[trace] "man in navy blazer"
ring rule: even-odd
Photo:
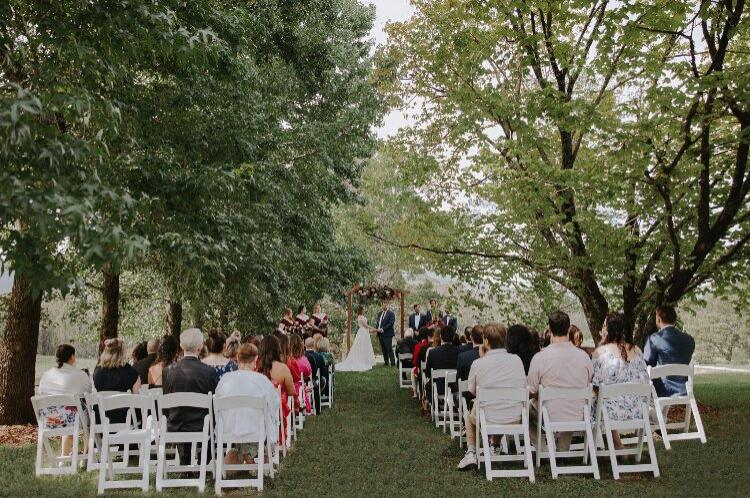
[[[659,330],[648,337],[644,349],[644,358],[647,365],[652,366],[671,364],[690,364],[695,347],[695,341],[691,336],[677,329],[674,325],[677,319],[676,310],[671,306],[658,306],[655,312],[656,323]],[[667,397],[687,394],[685,385],[687,378],[679,376],[671,376],[663,379],[654,379],[653,384],[658,396]]]
[[[389,304],[387,300],[381,301],[381,309],[376,318],[376,324],[377,334],[382,350],[385,365],[397,366],[392,343],[394,335],[395,313],[389,308]]]
[[[422,323],[427,324],[426,320],[427,316],[421,313],[419,304],[415,303],[413,306],[413,313],[409,315],[409,320],[408,325],[414,332],[418,331]]]

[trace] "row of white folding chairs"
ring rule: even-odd
[[[268,408],[264,399],[247,396],[215,397],[210,394],[186,393],[161,394],[159,390],[144,390],[144,395],[118,392],[96,392],[87,396],[87,412],[91,414],[89,457],[90,470],[99,468],[98,493],[102,494],[107,489],[136,487],[148,491],[152,446],[156,444],[156,488],[159,492],[165,487],[196,487],[202,492],[205,487],[206,472],[214,473],[216,494],[226,487],[255,487],[262,490],[264,473],[274,476],[274,467],[279,461],[279,450],[271,454],[272,442],[278,435],[266,435],[264,426],[258,433],[239,439],[224,430],[222,418],[217,415],[214,429],[214,414],[219,415],[224,410],[242,408],[259,410],[263,421]],[[36,465],[36,474],[72,474],[78,471],[80,434],[84,432],[80,396],[34,396],[32,401],[39,425]],[[164,411],[176,407],[186,407],[207,410],[202,431],[192,432],[169,432]],[[73,424],[64,428],[47,429],[42,413],[43,409],[58,406],[75,406],[77,410]],[[223,459],[233,444],[257,444],[257,463],[226,466]],[[167,459],[168,444],[191,444],[191,462],[182,466],[177,458],[171,460]],[[50,439],[63,436],[73,436],[73,448],[70,457],[57,457],[50,444]],[[256,479],[227,479],[226,472],[239,470],[256,471]],[[122,423],[110,423],[110,412],[122,409],[127,410],[126,421]],[[169,479],[168,473],[197,472],[198,478],[182,479]],[[134,467],[129,465],[131,445],[138,445],[138,465]],[[141,474],[139,479],[115,480],[116,474]],[[53,464],[50,468],[43,466],[43,449]],[[96,405],[101,419],[97,424],[93,414]],[[142,424],[137,424],[136,413],[140,414]],[[207,463],[209,450],[212,456],[211,464]],[[195,453],[200,446],[200,457]],[[266,449],[271,457],[266,460]]]

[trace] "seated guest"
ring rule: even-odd
[[[227,373],[237,370],[238,366],[236,362],[225,356],[227,348],[227,339],[225,334],[219,330],[215,330],[210,333],[206,342],[207,354],[202,360],[204,364],[211,366],[215,369],[216,373],[217,382],[219,382],[222,376]]]
[[[326,338],[321,338],[317,345],[318,353],[322,358],[324,362],[324,366],[330,370],[334,365],[334,359],[332,354],[330,351],[330,341]]]
[[[534,338],[530,330],[524,325],[519,324],[509,327],[507,335],[507,352],[518,355],[521,359],[524,365],[524,371],[528,373],[532,358],[539,350],[538,340]]]
[[[150,367],[155,363],[159,345],[159,339],[152,339],[147,342],[146,346],[147,356],[134,363],[133,366],[138,373],[142,385],[148,385],[148,372]]]
[[[463,334],[461,337],[461,346],[459,346],[459,354],[466,352],[471,351],[475,346],[472,340],[471,333],[473,327],[465,327]]]
[[[429,340],[432,330],[424,326],[417,331],[417,340],[412,357],[412,362],[413,366],[412,373],[413,399],[417,397],[417,391],[421,386],[421,369],[420,371],[421,364],[419,358],[425,356],[422,354],[429,346]]]
[[[127,363],[127,357],[123,340],[119,338],[111,338],[104,341],[104,348],[100,356],[99,361],[93,372],[93,384],[97,391],[113,391],[138,393],[141,385],[137,371]],[[110,423],[125,423],[127,414],[127,408],[113,410],[107,413]]]
[[[71,395],[79,397],[83,394],[92,392],[92,384],[88,375],[82,370],[75,367],[76,361],[75,348],[67,344],[61,344],[56,351],[56,358],[57,366],[45,371],[40,380],[39,395]],[[73,424],[78,410],[76,406],[56,406],[43,409],[40,415],[45,422],[46,428],[52,429],[68,427]],[[73,436],[64,436],[62,440],[61,456],[69,456],[72,451]],[[84,413],[79,414],[84,427],[87,427],[84,408]]]
[[[224,352],[224,356],[236,364],[236,353],[242,341],[241,335],[239,331],[235,329],[226,340],[226,346]]]
[[[407,329],[404,336],[404,339],[397,341],[397,345],[396,349],[397,355],[404,354],[408,354],[413,355],[414,349],[416,345],[416,341],[414,340],[413,333],[413,329]],[[403,366],[405,368],[412,368],[412,359],[402,360]]]
[[[483,347],[486,352],[482,357],[472,363],[469,375],[469,392],[476,397],[479,390],[503,387],[523,387],[527,384],[522,361],[517,355],[510,354],[504,349],[506,342],[506,327],[500,324],[488,324],[484,330]],[[513,402],[499,401],[485,407],[485,414],[489,424],[511,424],[518,423],[521,417],[520,404]],[[465,470],[477,465],[476,448],[476,427],[477,407],[473,406],[466,423],[467,451],[457,467],[461,470]],[[492,446],[497,446],[498,438],[493,437]]]
[[[294,384],[298,395],[303,399],[307,413],[312,413],[312,403],[310,398],[310,394],[307,389],[306,384],[306,379],[312,379],[313,370],[306,354],[302,339],[299,335],[293,333],[290,337],[290,355],[295,363],[300,374],[300,381]]]
[[[290,336],[276,333],[274,334],[278,341],[281,355],[281,361],[285,363],[289,369],[291,373],[295,388],[295,393],[302,381],[302,377],[297,363],[291,354],[290,345]],[[295,404],[295,413],[299,408],[299,399],[295,396],[294,402]]]
[[[148,385],[151,387],[161,387],[163,383],[163,372],[165,368],[177,361],[180,347],[176,338],[172,334],[164,336],[159,346],[156,359],[153,365],[149,368],[148,375]]]
[[[691,336],[679,330],[675,325],[677,317],[674,307],[670,306],[658,306],[655,315],[658,331],[649,336],[644,347],[644,356],[646,364],[650,366],[656,366],[670,364],[690,364],[695,347],[695,341]],[[685,384],[688,378],[677,376],[671,376],[665,379],[653,379],[654,387],[659,397],[666,397],[686,394]]]
[[[467,380],[468,378],[471,366],[474,361],[480,357],[479,349],[483,342],[484,327],[480,325],[476,325],[470,329],[471,342],[472,347],[468,351],[460,352],[457,358],[457,376],[459,380]],[[498,324],[488,324],[488,326],[493,327],[498,326]]]
[[[626,331],[624,316],[620,313],[608,313],[602,328],[600,346],[593,352],[593,376],[592,383],[597,394],[600,386],[621,383],[638,383],[647,384],[649,380],[646,363],[640,349],[628,341]],[[608,399],[604,406],[610,419],[617,421],[641,417],[643,398],[636,396],[621,396],[616,398]],[[613,431],[614,446],[618,449],[622,449],[623,445],[617,431]],[[592,424],[596,421],[597,401],[595,397],[591,415]]]
[[[206,394],[215,392],[217,384],[215,368],[201,362],[199,355],[204,345],[203,334],[199,328],[191,328],[182,332],[180,336],[180,347],[183,353],[181,360],[166,367],[163,372],[163,394],[189,392]],[[202,430],[207,410],[190,407],[177,407],[169,410],[167,421],[168,430],[174,432],[196,432]],[[190,461],[191,443],[179,443],[177,448],[181,465],[185,465]]]
[[[450,369],[455,370],[457,367],[458,349],[453,343],[453,339],[455,335],[454,331],[451,327],[445,326],[440,332],[442,343],[427,355],[425,367],[425,374],[428,379],[431,379],[432,371],[439,369]],[[441,394],[445,391],[442,379],[439,379],[436,383],[438,393]],[[431,398],[431,387],[427,392],[429,398]]]
[[[252,343],[241,344],[237,351],[238,369],[222,376],[216,388],[217,397],[248,395],[265,399],[267,405],[264,419],[258,410],[251,408],[239,408],[222,411],[221,416],[224,431],[237,438],[242,438],[256,433],[263,427],[268,440],[275,446],[278,442],[276,436],[279,425],[279,416],[280,400],[278,391],[270,380],[264,375],[255,371],[257,367],[258,350]],[[225,460],[226,464],[249,463],[254,463],[244,445],[240,444],[238,448],[228,452]]]
[[[579,327],[575,325],[571,325],[569,331],[569,339],[572,344],[579,348],[582,348],[583,338],[583,334]]]
[[[561,311],[555,311],[548,318],[548,329],[550,333],[550,345],[534,355],[530,364],[528,376],[528,383],[530,392],[533,396],[537,395],[540,385],[547,387],[588,387],[591,381],[593,370],[593,366],[590,358],[584,351],[574,346],[568,339],[568,332],[570,325],[569,316]],[[551,400],[546,405],[550,415],[551,421],[580,421],[582,417],[583,406],[584,400]],[[557,447],[562,451],[568,450],[572,433],[568,432],[562,432],[557,435]],[[530,416],[530,422],[536,424],[536,414]]]
[[[147,341],[142,341],[136,345],[131,354],[131,364],[134,365],[139,361],[143,359],[148,355],[147,350]]]
[[[328,339],[322,336],[316,341],[315,336],[304,339],[304,353],[312,368],[312,376],[313,382],[317,387],[319,374],[323,384],[321,387],[322,390],[328,377],[329,368],[322,354],[317,351],[321,343],[329,344]],[[320,396],[317,388],[313,394],[313,399],[317,412],[320,412]]]
[[[280,387],[282,392],[281,401],[283,419],[283,425],[284,435],[289,430],[287,418],[290,412],[288,397],[295,399],[295,390],[294,383],[291,372],[286,363],[282,360],[281,347],[278,338],[274,335],[269,335],[264,337],[259,348],[257,368],[258,372],[266,376],[276,388]],[[279,443],[284,444],[281,433],[279,435]]]

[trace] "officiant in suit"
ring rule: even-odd
[[[395,313],[389,307],[389,303],[386,299],[381,302],[381,309],[376,318],[377,335],[381,346],[385,365],[389,365],[396,366],[395,355],[394,355],[392,342],[394,337]]]

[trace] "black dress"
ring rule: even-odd
[[[104,368],[97,366],[93,373],[93,383],[97,391],[116,391],[125,392],[131,389],[139,377],[138,373],[131,365],[127,364],[117,368]],[[122,423],[126,422],[127,408],[110,411],[108,415],[110,423]]]

